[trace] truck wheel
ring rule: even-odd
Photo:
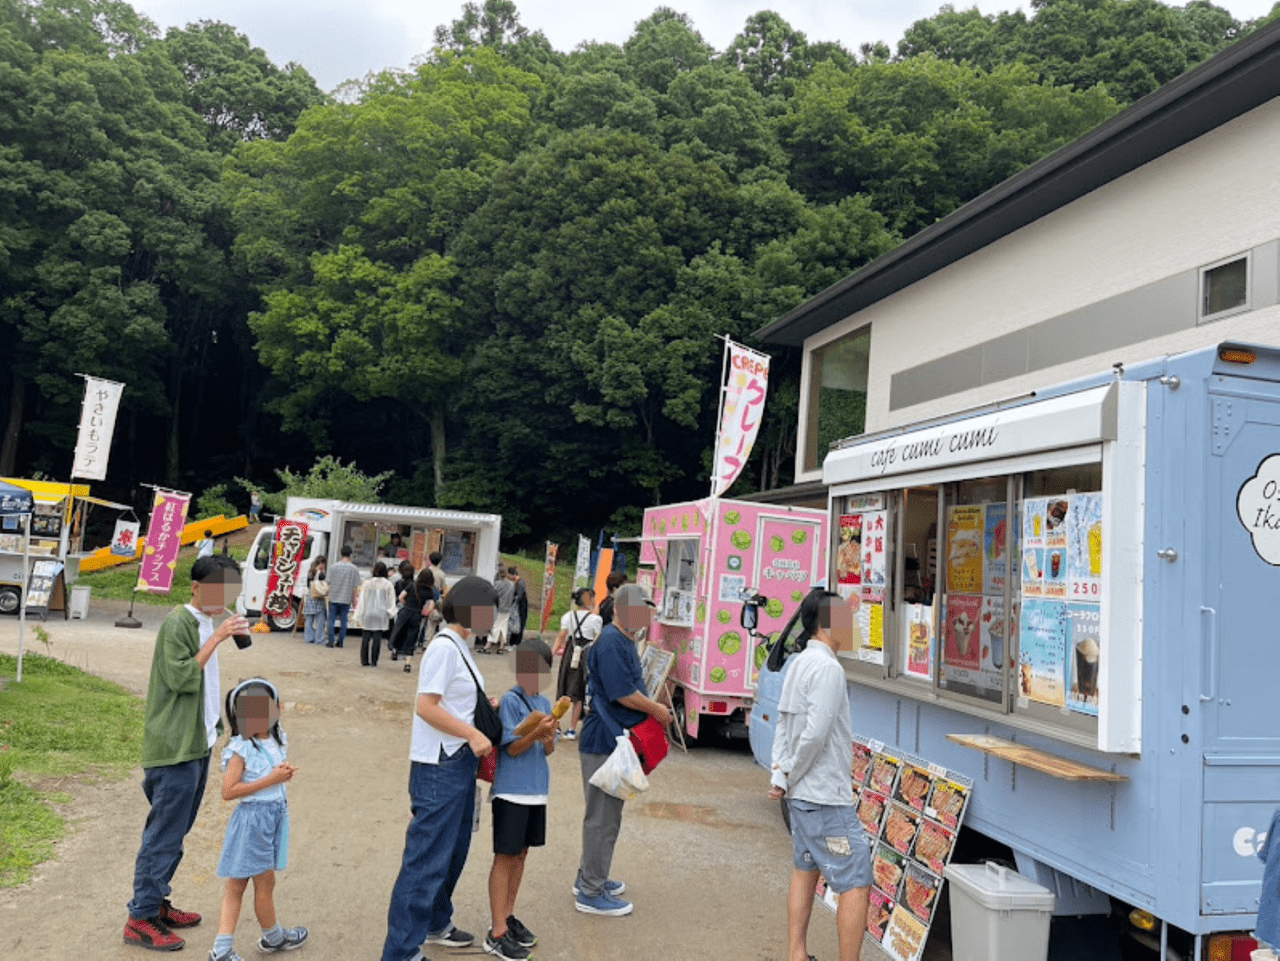
[[[0,587],[0,614],[15,614],[18,610],[20,599],[20,593],[18,588],[10,586]]]
[[[298,603],[295,599],[284,614],[276,614],[272,613],[264,614],[264,619],[273,631],[289,632],[293,630],[298,620]]]
[[[783,822],[789,835],[791,832],[791,822],[788,804],[786,797],[780,798],[780,811]]]
[[[687,714],[684,699],[681,693],[677,693],[674,702],[674,721],[684,738],[687,747],[694,747],[697,743],[697,738],[689,733],[687,722]]]

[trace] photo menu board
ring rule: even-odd
[[[1020,646],[1017,687],[1020,704],[1032,701],[1096,716],[1098,709],[1098,670],[1101,654],[1102,494],[1093,492],[1024,500],[1022,507],[1021,583],[1023,600],[1019,622]]]
[[[917,961],[922,954],[941,893],[944,869],[950,860],[973,786],[972,781],[957,773],[869,739],[854,736],[852,774],[855,808],[872,845],[873,878],[866,930],[886,954],[898,961]],[[833,912],[838,902],[821,877],[816,894]]]

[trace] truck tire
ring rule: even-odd
[[[19,588],[7,585],[0,588],[0,614],[14,614],[18,611],[20,600],[20,593]]]
[[[294,630],[299,614],[299,603],[295,598],[285,613],[281,614],[268,613],[264,615],[264,619],[273,631],[288,632]]]
[[[692,748],[697,745],[697,738],[690,734],[687,725],[687,715],[684,698],[681,691],[677,690],[674,699],[674,722],[684,739],[686,747]]]

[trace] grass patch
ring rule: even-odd
[[[526,626],[526,632],[537,632],[540,626],[543,578],[545,555],[534,557],[522,554],[500,554],[501,562],[505,565],[517,567],[526,583],[529,600],[529,610]],[[562,544],[561,551],[555,570],[555,590],[551,616],[547,622],[547,632],[550,641],[559,632],[560,617],[570,609],[576,545],[566,548]]]
[[[18,779],[18,773],[31,777],[59,777],[89,772],[119,777],[136,765],[141,752],[144,703],[120,687],[37,653],[24,656],[22,684],[16,683],[16,657],[0,654],[0,675],[10,679],[0,695],[0,886],[12,886],[28,881],[33,867],[53,855],[53,842],[65,834],[65,822],[48,804],[69,802],[70,796],[62,790],[43,795]]]
[[[93,598],[128,600],[133,596],[139,573],[139,563],[133,562],[98,571],[82,573],[76,584],[92,587]],[[184,602],[191,597],[190,569],[196,558],[197,550],[194,546],[183,548],[179,556],[172,587],[168,594],[153,594],[146,592],[138,592],[136,597],[137,603],[168,607]],[[234,535],[231,555],[240,563],[246,560],[250,544],[236,545]],[[221,538],[218,538],[218,550],[221,550]]]

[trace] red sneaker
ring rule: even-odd
[[[185,944],[184,940],[171,932],[159,917],[140,920],[129,917],[124,930],[124,942],[150,950],[165,951],[174,951],[182,949]]]
[[[159,917],[165,926],[172,929],[177,929],[193,927],[201,924],[202,916],[196,912],[182,911],[175,908],[167,898],[162,903]]]

